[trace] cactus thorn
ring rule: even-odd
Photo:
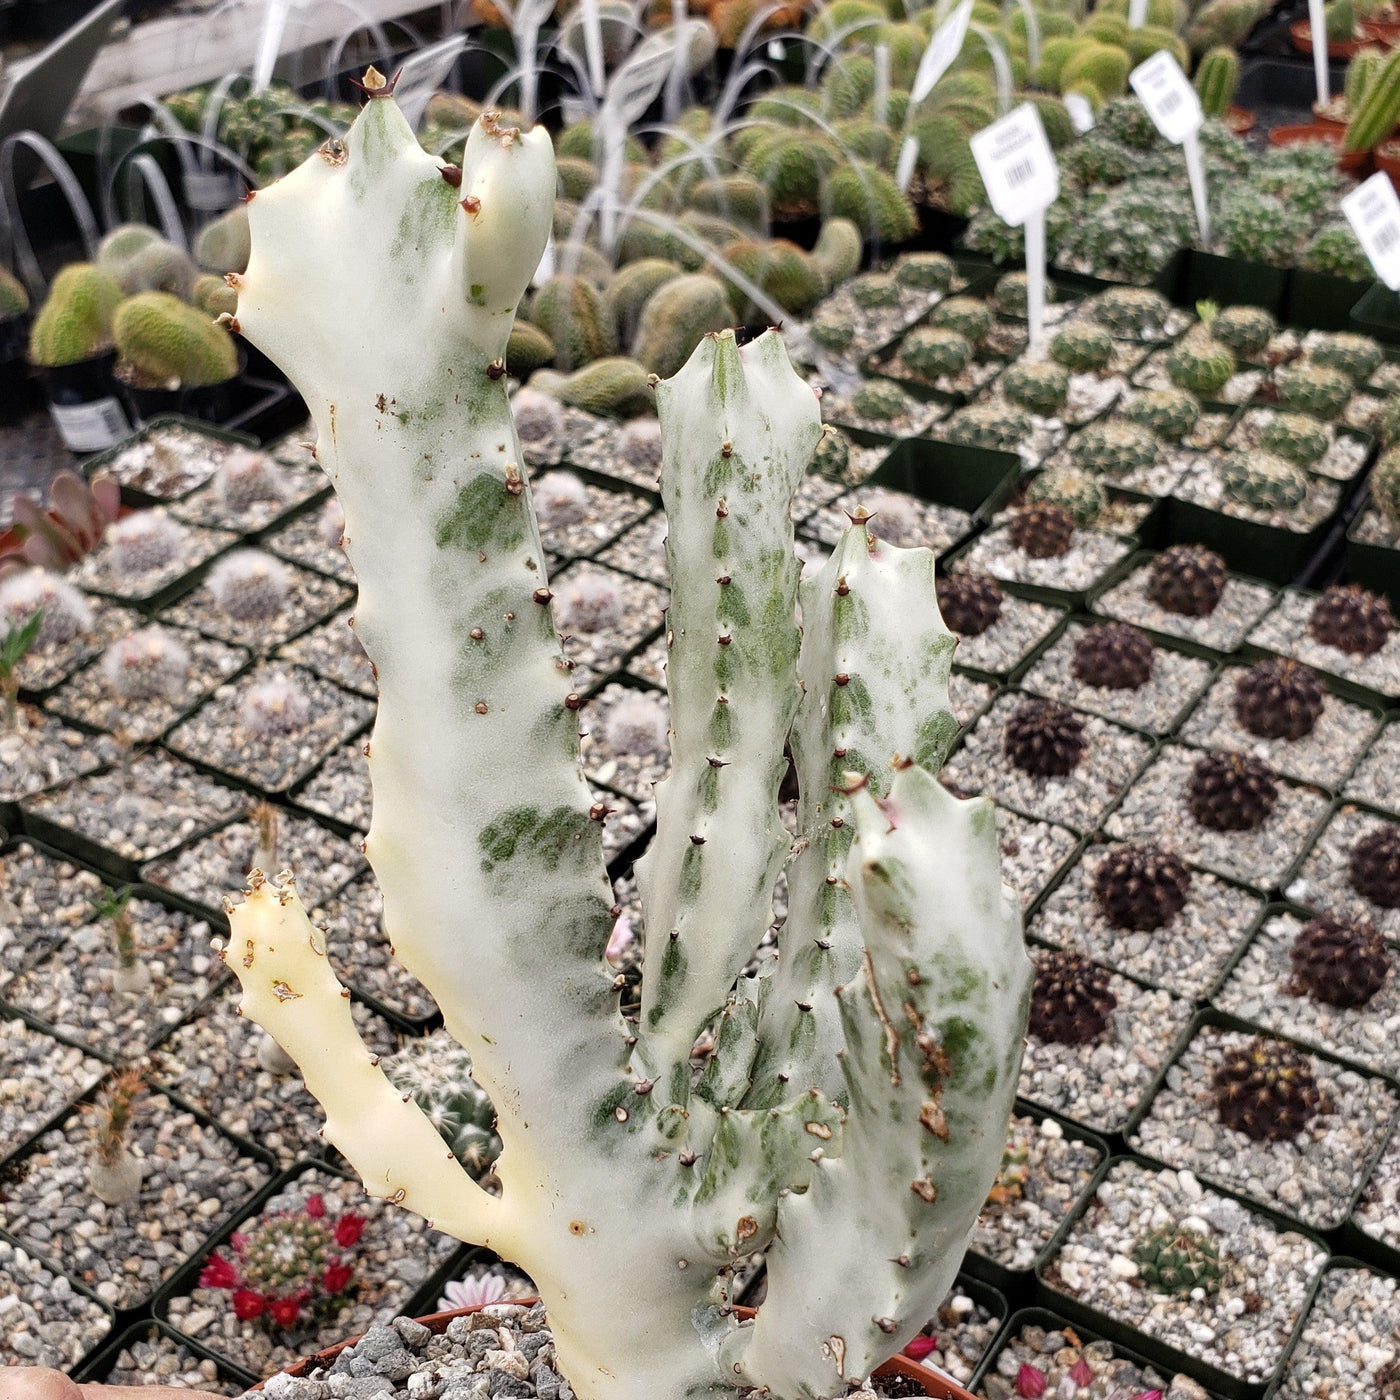
[[[484,637],[484,631],[479,627],[474,627],[469,634],[470,638],[475,641],[481,641]]]
[[[721,456],[726,460],[730,459],[733,454],[733,446],[731,441],[725,440],[722,445],[721,450]]]
[[[848,673],[842,672],[835,675],[835,684],[839,687],[844,687],[850,682],[850,677]]]
[[[643,1079],[636,1082],[634,1086],[634,1092],[637,1096],[644,1097],[650,1094],[656,1081],[647,1079]]]
[[[533,592],[532,597],[534,602],[541,605],[547,605],[552,599],[553,595],[548,587],[540,587]]]
[[[727,766],[727,761],[716,757],[708,757],[707,762],[711,768],[720,769]]]
[[[474,707],[475,712],[479,715],[484,715],[488,713],[489,707],[485,701],[477,701]]]
[[[605,822],[607,817],[616,810],[600,802],[592,805],[589,810],[589,816],[591,820],[599,822]]]
[[[872,512],[862,505],[857,505],[854,511],[843,511],[852,525],[864,525],[875,517],[876,512]]]
[[[401,68],[391,79],[387,79],[371,64],[364,74],[361,80],[350,79],[351,84],[371,98],[384,98],[391,97],[402,72]]]
[[[582,702],[581,698],[575,693],[571,693],[566,695],[564,703],[566,708],[573,711],[577,711],[581,706]]]
[[[454,164],[447,164],[440,168],[440,175],[447,184],[454,188],[459,188],[462,182],[463,174],[461,167]]]
[[[706,838],[703,836],[692,834],[690,838],[691,843],[696,846],[703,846],[706,842]]]
[[[505,364],[503,359],[498,358],[490,363],[487,367],[486,372],[488,379],[494,381],[498,380],[504,376],[506,372]]]
[[[460,200],[460,205],[467,214],[474,217],[480,213],[481,207],[481,201],[477,196],[469,195]]]
[[[732,636],[729,634],[721,634],[718,638],[718,644],[722,646],[727,646],[731,644],[732,640]]]

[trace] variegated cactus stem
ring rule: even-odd
[[[369,1189],[521,1264],[545,1298],[561,1368],[582,1400],[711,1400],[757,1385],[777,1400],[833,1397],[904,1343],[938,1303],[999,1160],[1023,1027],[1027,969],[1015,907],[1001,889],[990,809],[950,798],[932,777],[954,732],[946,696],[951,637],[938,619],[930,554],[890,548],[856,523],[820,574],[799,590],[788,505],[820,433],[816,401],[773,332],[741,347],[729,331],[706,338],[676,378],[658,385],[673,597],[668,623],[673,774],[658,790],[658,836],[640,874],[647,947],[641,1020],[624,1021],[604,954],[613,909],[595,804],[579,763],[576,694],[554,621],[539,532],[500,371],[512,317],[550,232],[555,178],[549,137],[480,120],[456,168],[425,154],[383,84],[366,77],[371,97],[350,132],[255,198],[235,320],[302,391],[317,426],[317,457],[340,492],[346,549],[361,586],[355,628],[379,676],[380,705],[368,752],[375,807],[365,849],[383,890],[385,929],[400,960],[431,991],[497,1111],[499,1197],[472,1182],[415,1103],[394,1090],[354,1032],[348,998],[288,877],[255,876],[231,911],[227,960],[244,987],[241,1009],[276,1037],[327,1111],[326,1132]],[[727,1302],[734,1261],[767,1248],[774,1281],[757,1327],[738,1327]],[[742,975],[771,918],[774,883],[787,862],[793,898],[776,969]],[[801,836],[790,851],[776,797],[789,737],[802,775]],[[715,1047],[698,1075],[690,1051],[708,1033]]]

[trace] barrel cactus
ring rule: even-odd
[[[1251,451],[1233,451],[1224,455],[1219,466],[1221,483],[1226,495],[1232,502],[1262,513],[1287,513],[1303,502],[1308,489],[1306,475],[1292,463],[1269,452]]]
[[[1365,385],[1383,362],[1383,353],[1378,343],[1367,336],[1349,332],[1335,332],[1321,335],[1309,351],[1309,359],[1314,364],[1341,371],[1357,386]]]
[[[1026,492],[1028,502],[1053,504],[1065,510],[1079,527],[1089,527],[1098,519],[1108,503],[1107,493],[1097,479],[1088,473],[1072,467],[1055,467],[1043,472],[1032,481]]]
[[[1104,419],[1089,425],[1070,442],[1069,453],[1071,460],[1082,469],[1095,474],[1118,477],[1149,468],[1156,462],[1160,452],[1160,444],[1152,432],[1139,424],[1121,419]]]
[[[1208,50],[1200,59],[1194,81],[1205,115],[1211,118],[1223,118],[1233,102],[1239,81],[1240,71],[1239,56],[1233,48],[1221,45]]]
[[[1140,392],[1127,402],[1121,410],[1122,417],[1149,429],[1165,442],[1179,442],[1195,427],[1200,415],[1200,406],[1194,396],[1184,390],[1173,387]]]
[[[1008,401],[1029,412],[1048,417],[1057,415],[1064,408],[1069,388],[1069,375],[1062,366],[1051,361],[1023,360],[1006,369],[1000,382],[1001,391]]]
[[[1087,323],[1080,323],[1062,328],[1050,341],[1049,352],[1053,359],[1073,372],[1084,373],[1104,368],[1113,357],[1114,344],[1110,335],[1100,327]]]
[[[933,382],[945,377],[959,375],[972,360],[974,351],[971,342],[955,330],[937,327],[919,327],[909,333],[901,348],[901,358],[906,367],[921,378]]]
[[[1196,327],[1175,344],[1167,354],[1166,367],[1172,383],[1204,399],[1217,398],[1236,371],[1234,353],[1202,327]]]
[[[1328,428],[1317,420],[1305,414],[1280,412],[1271,415],[1260,431],[1260,444],[1266,451],[1303,468],[1311,467],[1323,458],[1331,446],[1332,438]]]
[[[239,285],[239,323],[303,391],[345,513],[345,548],[361,585],[356,628],[378,671],[381,705],[367,751],[376,807],[363,848],[383,890],[385,927],[401,962],[431,991],[497,1113],[499,1195],[483,1190],[446,1149],[431,1120],[357,1037],[348,998],[290,877],[251,873],[243,901],[230,903],[227,963],[242,983],[241,1010],[276,1038],[327,1111],[326,1134],[371,1192],[520,1263],[544,1297],[560,1370],[581,1400],[633,1400],[760,1391],[781,1400],[841,1394],[917,1335],[945,1295],[1001,1161],[1031,993],[1018,904],[1003,885],[991,804],[953,797],[934,776],[958,728],[946,702],[953,639],[937,613],[931,553],[893,548],[854,523],[801,593],[789,505],[821,433],[817,401],[771,331],[741,348],[731,331],[705,336],[675,378],[657,384],[668,533],[672,772],[656,790],[657,830],[638,871],[646,945],[640,1019],[624,1021],[604,955],[613,918],[598,804],[579,763],[575,694],[499,365],[513,314],[549,235],[555,180],[550,138],[480,118],[450,185],[372,71],[368,102],[344,143],[259,194],[251,210],[253,254]],[[732,1315],[727,1285],[736,1257],[767,1251],[768,1298],[751,1324]],[[743,973],[771,921],[774,881],[786,864],[790,947],[761,980]],[[799,774],[801,840],[795,847],[778,814],[788,741]],[[702,1072],[692,1070],[692,1046],[708,1030],[715,1045]]]
[[[1400,530],[1400,450],[1391,449],[1382,454],[1372,471],[1370,482],[1371,497],[1382,516],[1392,529]]]
[[[1339,417],[1351,398],[1354,386],[1349,376],[1341,371],[1314,363],[1304,363],[1279,369],[1275,379],[1279,402],[1285,407],[1329,421]]]
[[[1220,309],[1211,320],[1211,330],[1213,337],[1244,359],[1254,359],[1266,348],[1279,328],[1274,316],[1263,308],[1246,305],[1237,305]]]

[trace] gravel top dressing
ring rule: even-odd
[[[109,1315],[92,1299],[75,1289],[66,1277],[49,1269],[41,1260],[5,1240],[0,1240],[0,1355],[17,1364],[63,1368],[72,1366],[109,1333]]]
[[[13,1018],[0,1019],[0,1160],[12,1154],[21,1144],[103,1077],[107,1067],[80,1049],[62,1042]]]
[[[1400,942],[1400,908],[1376,902],[1358,890],[1353,883],[1351,868],[1352,853],[1359,841],[1383,829],[1396,830],[1400,822],[1344,804],[1331,817],[1287,892],[1289,898],[1318,910],[1368,921],[1386,938]]]
[[[1360,1268],[1334,1268],[1326,1271],[1276,1395],[1278,1400],[1327,1400],[1349,1396],[1384,1396],[1387,1382],[1394,1383],[1397,1339],[1400,1334],[1400,1300],[1397,1296],[1397,1281]]]
[[[111,736],[87,734],[35,709],[25,709],[22,724],[12,731],[0,731],[0,801],[16,801],[48,790],[115,760],[120,752]]]
[[[1302,661],[1317,669],[1343,678],[1389,697],[1400,696],[1400,630],[1394,630],[1379,650],[1367,656],[1356,655],[1317,641],[1310,635],[1308,626],[1315,600],[1312,596],[1285,589],[1276,608],[1254,627],[1249,636],[1250,644]]]
[[[353,614],[347,611],[339,613],[314,627],[278,651],[278,660],[301,665],[347,689],[372,698],[377,697],[378,687],[371,663],[350,624]]]
[[[1063,616],[1061,609],[1008,594],[1003,596],[997,620],[983,632],[973,636],[959,636],[954,655],[959,665],[994,675],[1004,675],[1015,669],[1052,632]]]
[[[1367,803],[1400,815],[1400,722],[1393,721],[1382,729],[1369,750],[1358,765],[1342,791],[1346,798]]]
[[[1321,1231],[1343,1223],[1400,1099],[1384,1082],[1312,1056],[1304,1057],[1322,1096],[1321,1106],[1296,1136],[1280,1141],[1258,1141],[1222,1121],[1212,1080],[1232,1051],[1249,1049],[1254,1036],[1203,1025],[1170,1068],[1146,1116],[1128,1138],[1133,1148],[1175,1167],[1188,1169]]]
[[[1275,591],[1268,586],[1235,578],[1227,579],[1219,604],[1203,617],[1189,617],[1160,608],[1147,594],[1149,568],[1144,564],[1104,593],[1093,605],[1094,612],[1138,625],[1152,631],[1181,638],[1223,653],[1234,652],[1274,601]]]
[[[103,884],[97,874],[40,851],[27,842],[21,842],[0,857],[0,988],[17,972],[35,960],[89,919],[93,904],[102,898]]]
[[[801,532],[830,549],[834,547],[861,510],[868,512],[870,533],[900,548],[926,547],[937,553],[943,552],[972,529],[972,516],[954,507],[924,500],[906,493],[872,485],[864,485],[846,492],[805,520]]]
[[[1050,558],[1035,558],[1014,546],[1008,535],[1008,527],[1000,524],[978,538],[952,565],[955,572],[984,573],[1005,582],[1033,585],[1069,593],[1086,592],[1104,580],[1115,566],[1134,550],[1132,543],[1117,536],[1092,530],[1076,529],[1067,552]]]
[[[1044,1276],[1050,1286],[1111,1317],[1233,1376],[1255,1383],[1265,1382],[1276,1371],[1303,1310],[1313,1279],[1326,1260],[1326,1252],[1303,1235],[1278,1228],[1243,1205],[1203,1187],[1190,1171],[1154,1171],[1129,1160],[1113,1165],[1086,1213],[1075,1222]],[[1207,1237],[1220,1253],[1220,1278],[1214,1292],[1196,1288],[1186,1295],[1165,1294],[1148,1285],[1132,1255],[1142,1239],[1163,1228],[1189,1229]]]
[[[65,577],[83,590],[135,602],[151,598],[233,544],[238,538],[234,532],[180,522],[171,526],[171,531],[181,536],[177,547],[166,562],[140,571],[119,567],[117,551],[108,543],[102,543],[77,563]],[[167,517],[164,508],[156,507],[152,516]]]

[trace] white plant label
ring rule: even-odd
[[[1086,134],[1095,127],[1095,119],[1093,109],[1087,98],[1077,93],[1066,93],[1061,100],[1077,133],[1081,135]]]
[[[1182,144],[1187,136],[1199,130],[1204,120],[1203,110],[1198,96],[1176,59],[1170,52],[1163,50],[1153,55],[1131,72],[1129,82],[1162,136],[1172,144]]]
[[[1031,103],[1024,103],[973,136],[970,145],[994,211],[1008,225],[1021,226],[1032,213],[1043,212],[1059,194],[1058,167],[1050,147],[1037,109]]]
[[[1059,194],[1059,171],[1036,107],[1026,102],[973,136],[970,145],[994,212],[1009,226],[1024,226],[1028,299],[1029,343],[1033,350],[1043,339],[1044,323],[1046,242],[1045,237],[1045,211]]]
[[[1308,7],[1318,104],[1324,104],[1330,100],[1330,81],[1328,43],[1326,32],[1326,19],[1323,0],[1309,0]]]
[[[131,429],[120,402],[114,396],[85,403],[69,405],[51,404],[50,410],[51,417],[65,444],[71,451],[84,453],[101,450],[112,446],[130,434]]]
[[[1400,200],[1386,172],[1376,172],[1341,201],[1341,207],[1380,280],[1392,291],[1400,290]]]
[[[1183,147],[1201,245],[1208,244],[1210,236],[1209,212],[1203,162],[1198,136],[1205,117],[1200,99],[1175,57],[1164,49],[1151,56],[1129,74],[1129,83],[1164,139]]]
[[[909,107],[914,108],[926,98],[960,52],[966,37],[973,7],[973,0],[963,0],[950,17],[941,24],[933,34],[920,60],[911,91]]]
[[[1128,11],[1128,24],[1130,29],[1138,29],[1144,27],[1147,21],[1148,13],[1148,0],[1130,0]]]

